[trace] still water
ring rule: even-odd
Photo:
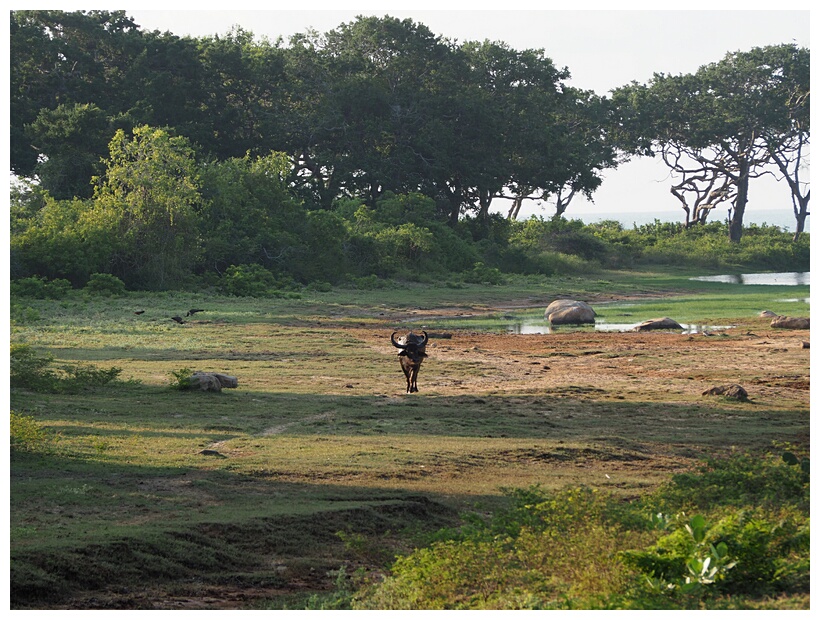
[[[583,326],[551,326],[545,319],[536,317],[532,318],[527,317],[517,321],[506,323],[505,327],[508,332],[516,334],[549,334],[577,330],[614,331],[624,332],[633,330],[639,323],[609,323],[601,319],[597,319],[594,328],[591,324]],[[810,272],[781,272],[779,273],[769,273],[705,276],[691,278],[692,280],[733,284],[797,286],[810,284]],[[688,324],[682,324],[682,334],[692,334],[715,331],[732,327],[728,326]],[[810,302],[810,298],[796,298],[780,300],[786,302]]]
[[[779,273],[733,274],[695,277],[690,279],[697,281],[752,285],[785,285],[789,286],[804,285],[810,285],[810,272],[781,272]]]
[[[603,332],[626,332],[631,331],[641,322],[631,323],[608,323],[604,321],[596,321],[594,328],[591,324],[582,326],[567,325],[555,326],[550,325],[545,319],[528,319],[506,324],[507,332],[515,334],[548,334],[563,333],[581,330],[591,330]],[[732,327],[728,325],[724,326],[689,324],[681,323],[680,334],[694,334],[716,331]]]

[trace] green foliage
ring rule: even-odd
[[[182,391],[190,389],[193,372],[190,368],[182,368],[182,369],[170,371],[171,379],[170,388]]]
[[[705,593],[705,587],[725,579],[729,572],[738,563],[729,555],[729,548],[725,541],[713,542],[706,536],[709,530],[704,516],[696,515],[688,521],[684,521],[681,527],[672,534],[661,538],[648,552],[627,551],[622,554],[627,566],[633,566],[646,575],[648,582],[653,589],[671,596],[683,595],[690,597],[702,597]]]
[[[104,271],[113,256],[120,248],[122,241],[117,234],[118,214],[92,200],[76,200],[59,201],[42,192],[30,205],[40,207],[32,212],[21,206],[12,213],[11,251],[16,270],[20,276],[40,276],[49,279],[66,278],[76,285],[84,283],[91,273]]]
[[[55,386],[57,378],[54,372],[50,367],[55,359],[50,354],[40,355],[29,345],[19,344],[11,344],[10,351],[10,386],[29,389],[37,391],[48,391]]]
[[[293,292],[282,292],[295,287],[295,283],[287,276],[277,278],[272,272],[257,264],[248,265],[231,265],[222,276],[219,283],[220,290],[225,294],[240,297],[263,297],[286,296],[298,298],[298,294]]]
[[[196,225],[197,211],[201,209],[202,200],[193,149],[186,138],[172,135],[169,131],[144,125],[133,129],[130,136],[118,129],[109,145],[110,156],[107,161],[105,175],[95,179],[95,201],[99,208],[116,213],[117,235],[123,246],[115,257],[113,272],[131,285],[156,290],[172,288],[196,265],[200,255],[200,242]]]
[[[89,294],[104,296],[124,296],[126,292],[125,283],[116,276],[106,273],[93,273],[90,277],[84,288]]]
[[[64,299],[72,289],[71,284],[68,280],[58,278],[50,281],[43,277],[32,276],[11,281],[10,292],[12,296],[21,297],[27,297],[37,299]]]
[[[330,574],[335,573],[334,587],[333,591],[327,594],[317,594],[311,595],[305,603],[303,609],[308,610],[347,610],[351,609],[352,600],[357,588],[356,584],[360,582],[362,578],[360,574],[349,575],[344,566]]]
[[[670,482],[659,489],[655,497],[666,512],[701,510],[716,506],[764,506],[773,508],[789,505],[805,508],[809,506],[809,473],[803,467],[796,467],[780,456],[768,455],[765,459],[755,455],[740,453],[728,458],[707,459],[696,472],[675,474]]]
[[[90,365],[77,364],[54,367],[54,358],[51,354],[40,355],[27,344],[12,344],[10,355],[10,386],[16,388],[23,388],[41,392],[53,392],[76,393],[84,389],[103,386],[117,380],[122,371],[120,368],[114,367],[103,369]]]
[[[10,447],[12,451],[41,451],[47,448],[51,439],[48,432],[33,417],[19,414],[12,410],[10,413]]]
[[[766,457],[767,468],[758,467],[760,460],[744,454],[706,464],[697,474],[676,476],[667,488],[628,503],[585,487],[547,493],[536,487],[509,491],[510,506],[487,517],[467,514],[462,528],[441,531],[433,543],[397,560],[385,580],[363,587],[352,601],[355,609],[502,609],[541,608],[698,609],[720,596],[760,596],[807,590],[809,582],[809,531],[807,486],[774,480],[779,477],[792,481],[802,469],[796,456],[787,452],[784,461]],[[682,510],[673,516],[646,507],[691,505],[704,512],[690,516]]]
[[[481,262],[476,262],[473,266],[472,270],[464,273],[464,281],[469,283],[497,285],[503,283],[503,277],[499,269],[492,267],[488,267]]]
[[[290,165],[284,153],[271,153],[264,157],[244,157],[204,163],[199,168],[204,206],[196,219],[203,245],[202,261],[197,270],[216,268],[222,270],[228,266],[257,263],[269,268],[281,270],[286,267],[302,245],[300,238],[304,225],[304,211],[288,188],[286,177]]]

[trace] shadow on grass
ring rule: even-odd
[[[689,404],[605,400],[606,395],[583,393],[491,396],[379,395],[327,395],[234,391],[219,394],[189,393],[138,385],[94,390],[82,395],[36,395],[17,390],[11,395],[14,408],[61,435],[51,453],[15,453],[11,461],[11,608],[93,607],[168,608],[175,597],[200,596],[211,588],[252,588],[264,593],[316,591],[332,587],[330,572],[342,566],[384,567],[402,548],[457,520],[456,506],[474,503],[497,504],[502,498],[459,490],[459,476],[479,476],[492,469],[510,486],[520,486],[521,473],[552,472],[566,465],[586,470],[601,465],[635,464],[637,473],[654,468],[668,473],[670,458],[691,459],[721,451],[768,449],[774,440],[809,445],[809,410],[772,411],[755,404],[716,399]],[[438,468],[438,491],[420,491],[424,465]],[[210,447],[225,459],[200,453]]]

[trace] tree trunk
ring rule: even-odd
[[[489,213],[489,209],[492,201],[492,197],[490,192],[484,188],[479,191],[479,206],[478,219],[484,221],[488,219]]]
[[[796,220],[796,229],[793,237],[793,241],[796,242],[804,231],[805,223],[805,219],[809,214],[808,210],[809,194],[805,196],[798,196],[797,199],[798,204],[795,207],[794,212]]]
[[[520,210],[524,199],[524,196],[519,195],[514,197],[511,207],[508,213],[507,219],[512,220],[516,220],[518,216]]]
[[[743,229],[743,219],[746,205],[748,201],[749,171],[749,162],[744,158],[740,163],[737,184],[737,191],[732,212],[732,216],[729,225],[729,238],[731,242],[738,243],[742,237]]]

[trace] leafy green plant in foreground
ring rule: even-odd
[[[461,530],[442,532],[436,542],[396,561],[388,578],[363,588],[353,598],[354,608],[413,609],[490,609],[546,608],[693,609],[708,607],[723,596],[723,605],[745,605],[743,597],[760,597],[809,592],[809,546],[808,484],[789,484],[799,467],[770,454],[765,460],[745,454],[711,462],[696,474],[675,477],[666,487],[643,499],[625,503],[605,494],[585,488],[546,493],[537,488],[511,491],[512,505],[487,519],[472,516]],[[753,484],[746,495],[726,486],[722,495],[717,485],[732,484],[739,477]],[[660,505],[677,510],[675,517],[648,508]],[[703,512],[690,516],[680,508],[698,506]],[[765,497],[779,499],[779,505],[759,503]]]

